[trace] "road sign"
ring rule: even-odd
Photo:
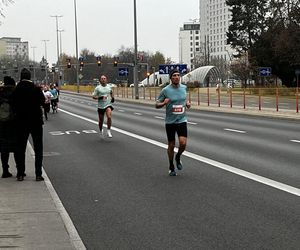
[[[259,72],[259,76],[270,76],[272,75],[272,71],[271,67],[259,67],[258,70]]]
[[[128,76],[129,74],[129,69],[127,68],[119,68],[119,76]]]
[[[82,76],[84,75],[80,74],[78,76],[80,80],[84,77]]]
[[[295,72],[295,73],[298,77],[300,74],[300,69],[296,69]]]
[[[169,74],[170,71],[174,69],[176,69],[182,74],[188,73],[187,72],[187,64],[162,64],[164,65],[159,65],[159,74]]]

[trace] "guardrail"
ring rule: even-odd
[[[299,114],[299,92],[298,88],[230,88],[232,89],[222,88],[218,89],[214,88],[188,88],[188,98],[193,105],[203,106],[209,106],[246,109],[247,108],[254,108],[259,110],[266,109],[271,109],[275,111],[284,110],[294,111]],[[160,87],[141,87],[139,90],[139,98],[146,100],[155,101],[159,94],[161,89]],[[114,95],[119,98],[128,99],[135,99],[134,88],[126,87],[114,87]],[[95,87],[93,86],[80,86],[79,92],[92,93]],[[77,85],[66,85],[61,87],[62,90],[65,90],[77,92]]]

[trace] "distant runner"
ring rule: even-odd
[[[107,120],[107,134],[108,138],[112,138],[111,128],[112,122],[112,112],[114,108],[113,108],[112,104],[114,101],[114,97],[111,85],[107,83],[107,77],[103,74],[100,78],[100,85],[97,86],[94,91],[92,95],[93,99],[99,100],[98,101],[98,120],[99,118],[98,124],[100,132],[100,137],[104,138],[103,126],[104,118],[104,114],[106,114]]]
[[[167,150],[169,162],[169,176],[177,176],[173,162],[174,156],[175,140],[176,132],[179,140],[179,145],[178,152],[175,157],[176,166],[178,170],[182,170],[183,166],[180,158],[186,147],[187,137],[187,127],[186,108],[190,108],[191,105],[189,101],[187,101],[187,93],[186,86],[180,83],[180,74],[178,70],[174,69],[169,73],[171,83],[162,89],[157,99],[156,108],[161,108],[166,106],[166,110],[165,125],[168,142],[168,150]]]

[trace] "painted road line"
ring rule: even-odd
[[[228,128],[223,129],[226,131],[240,133],[246,133],[246,131],[237,130]]]
[[[165,120],[164,119],[166,118],[158,116],[154,116],[154,118],[159,119]]]
[[[123,110],[117,110],[120,112],[126,112]]]
[[[186,151],[182,154],[200,162],[202,162],[215,167],[232,173],[263,184],[285,192],[298,196],[300,196],[300,189],[289,185],[272,180],[268,178],[264,177],[242,170],[220,162]],[[143,141],[144,141],[162,148],[167,149],[168,145],[151,139],[114,127],[110,129],[118,132],[137,139]],[[70,112],[65,110],[60,110],[60,111],[70,115],[92,123],[98,126],[98,122],[90,119]],[[174,150],[177,151],[178,149]]]
[[[290,140],[291,142],[300,143],[300,140]]]
[[[193,122],[186,122],[189,124],[193,125],[197,125],[197,123]]]
[[[142,116],[142,114],[140,113],[134,113],[135,115]]]

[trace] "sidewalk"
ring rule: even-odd
[[[59,200],[45,172],[43,174],[46,182],[35,182],[34,159],[31,146],[28,144],[26,155],[26,176],[22,182],[18,182],[15,177],[16,173],[15,162],[11,153],[9,162],[10,168],[10,172],[15,176],[10,178],[0,178],[0,249],[23,249],[28,250],[53,249],[57,250],[78,249],[86,249],[83,244],[74,226]]]

